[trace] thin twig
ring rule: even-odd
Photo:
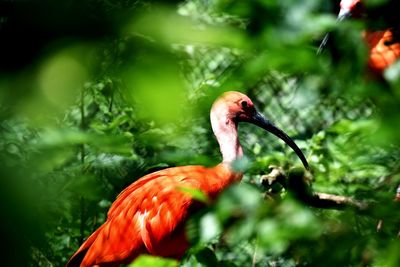
[[[257,261],[257,253],[258,243],[258,239],[256,239],[255,242],[254,251],[252,259],[252,267],[256,267]]]
[[[340,209],[344,208],[349,207],[355,208],[360,210],[364,210],[368,209],[370,205],[366,202],[356,200],[350,197],[343,196],[317,192],[313,194],[313,198],[314,198],[313,202],[316,206],[320,206],[322,208],[335,208]]]
[[[85,236],[84,229],[85,231],[85,222],[86,218],[85,207],[85,200],[83,196],[81,196],[80,199],[80,207],[81,211],[80,216],[81,221],[80,224],[80,232],[79,243],[82,244]],[[82,87],[81,92],[80,106],[81,118],[80,129],[83,131],[85,128],[85,110],[84,91],[84,87]],[[82,165],[82,173],[84,169],[85,159],[85,146],[83,142],[80,146],[80,157]]]

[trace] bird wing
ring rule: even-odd
[[[83,251],[86,251],[81,266],[91,266],[95,264],[118,262],[127,263],[142,253],[148,253],[163,256],[176,256],[184,253],[188,245],[184,235],[184,225],[189,211],[195,202],[189,192],[179,189],[183,187],[201,190],[212,198],[228,184],[232,181],[230,172],[218,166],[213,168],[207,168],[200,166],[188,166],[165,169],[142,177],[122,191],[110,208],[106,222],[84,243],[70,261],[77,255],[82,256]]]

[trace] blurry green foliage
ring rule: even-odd
[[[131,264],[127,266],[132,267],[151,266],[164,267],[176,267],[178,266],[178,262],[170,259],[165,259],[157,257],[151,256],[143,255],[139,257]]]
[[[258,109],[296,140],[311,164],[313,189],[376,203],[368,214],[360,214],[351,210],[337,211],[309,208],[283,190],[276,201],[264,200],[260,179],[272,164],[288,168],[302,164],[290,149],[274,137],[251,125],[241,125],[239,131],[247,158],[235,163],[235,167],[246,172],[243,183],[231,187],[212,205],[208,206],[188,221],[187,230],[192,246],[182,263],[145,256],[138,258],[131,266],[320,266],[399,266],[399,207],[392,201],[400,178],[398,125],[400,110],[400,65],[396,63],[386,71],[382,81],[366,78],[366,49],[359,32],[370,22],[353,21],[337,24],[335,19],[338,1],[297,0],[217,1],[188,0],[184,1],[74,1],[55,3],[44,1],[6,1],[4,14],[0,13],[0,51],[3,59],[0,63],[0,161],[0,200],[2,219],[0,224],[2,263],[6,266],[63,266],[85,238],[105,220],[107,209],[121,190],[144,174],[166,167],[193,164],[212,166],[219,162],[220,155],[209,125],[209,109],[214,99],[225,90],[244,91],[252,98]],[[317,45],[327,30],[332,32],[331,48],[320,56],[316,56]],[[182,189],[201,201],[208,202],[200,192]],[[371,9],[378,9],[384,1],[367,1]],[[383,228],[376,232],[377,222],[383,219]]]

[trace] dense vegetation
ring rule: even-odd
[[[219,162],[220,154],[209,124],[210,103],[223,91],[238,90],[246,93],[254,100],[258,109],[294,138],[310,162],[311,170],[304,178],[314,191],[350,197],[369,205],[366,209],[350,208],[339,210],[313,206],[280,183],[262,184],[261,179],[270,172],[270,165],[279,166],[286,172],[301,164],[292,151],[275,138],[252,126],[244,125],[239,129],[246,158],[238,167],[246,171],[244,182],[229,189],[217,201],[188,223],[188,232],[193,246],[180,265],[189,266],[400,266],[399,208],[393,200],[400,178],[400,161],[398,125],[400,121],[400,64],[396,64],[386,71],[383,80],[369,78],[365,68],[366,52],[360,33],[369,21],[349,21],[338,24],[335,19],[338,1],[297,0],[215,1],[195,0],[162,2],[137,0],[31,1],[7,0],[0,4],[0,162],[0,199],[2,214],[0,225],[2,265],[7,266],[63,266],[86,237],[104,221],[109,206],[122,189],[145,174],[164,167],[194,164],[213,166]],[[176,266],[175,262],[144,258],[131,266]],[[318,44],[327,31],[333,32],[331,48],[317,57]],[[386,1],[366,1],[374,10]]]

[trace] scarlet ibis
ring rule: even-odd
[[[179,259],[183,256],[189,245],[185,235],[184,226],[189,215],[199,207],[199,202],[194,199],[192,194],[182,188],[200,190],[212,200],[230,184],[240,181],[242,177],[242,173],[232,168],[232,163],[242,157],[243,153],[238,137],[237,127],[239,122],[248,122],[256,125],[270,132],[281,139],[292,148],[301,160],[304,166],[308,169],[308,163],[302,152],[291,138],[259,113],[256,110],[250,98],[240,92],[225,92],[213,104],[210,115],[212,128],[219,144],[223,159],[221,163],[211,168],[200,166],[184,166],[165,169],[147,175],[139,179],[122,191],[109,209],[106,222],[102,225],[86,240],[72,257],[67,264],[68,267],[77,266],[117,266],[124,263],[129,263],[141,254],[148,254]]]
[[[384,25],[388,28],[374,30],[370,29],[365,30],[361,35],[366,43],[368,51],[368,68],[371,73],[378,77],[381,77],[384,70],[400,58],[400,30],[397,13],[398,13],[397,7],[395,4],[389,5],[385,8],[379,9],[374,13],[384,12],[388,14],[374,14],[372,11],[367,14],[366,9],[361,0],[342,0],[340,3],[340,10],[338,16],[338,20],[340,21],[350,17],[360,19],[366,16],[371,16],[370,20],[378,20],[377,17],[388,16],[387,20],[389,25]],[[329,34],[327,34],[323,40],[317,52],[320,53],[327,43]],[[396,14],[391,15],[395,10]]]
[[[368,11],[362,1],[363,0],[341,0],[340,5],[340,9],[337,20],[341,21],[347,18],[361,19],[367,16],[370,21],[370,24],[383,24],[379,21],[382,16],[385,22],[383,28],[372,30],[375,26],[366,30],[361,34],[368,48],[368,69],[373,76],[381,78],[384,70],[400,59],[400,23],[398,13],[399,10],[398,1],[392,1],[373,11]],[[326,45],[330,34],[326,34],[318,50],[318,54],[322,52],[323,49]],[[395,201],[400,201],[400,185],[399,185],[396,192]],[[384,221],[380,220],[376,229],[380,230]]]

